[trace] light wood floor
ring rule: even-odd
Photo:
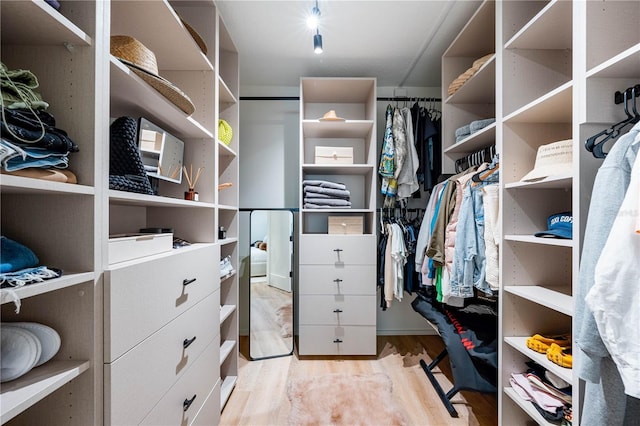
[[[298,355],[257,361],[247,361],[247,337],[241,337],[240,346],[241,351],[238,382],[222,413],[220,425],[250,425],[255,426],[286,425],[290,407],[286,392],[288,382],[291,378],[315,376],[332,373],[355,374],[385,372],[393,381],[393,398],[404,407],[410,425],[497,425],[497,396],[472,392],[463,392],[452,399],[460,417],[456,419],[449,416],[419,364],[420,359],[432,360],[443,348],[442,341],[438,336],[378,336],[378,357],[350,357],[341,359],[321,357],[303,357],[299,360]],[[446,392],[451,387],[449,362],[446,358],[436,370],[436,377]]]
[[[292,294],[266,284],[266,278],[251,278],[250,328],[251,338],[250,350],[252,358],[268,357],[277,354],[291,353],[292,345],[292,337],[283,337],[283,324],[278,322],[277,313],[278,309],[286,305],[292,305]],[[292,320],[290,316],[288,330],[292,329]]]

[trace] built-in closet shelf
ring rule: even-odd
[[[571,290],[569,287],[543,287],[535,286],[505,286],[504,290],[515,295],[564,314],[573,316],[574,310],[573,296],[564,293]]]
[[[495,49],[494,39],[495,27],[495,5],[493,1],[485,1],[481,5],[458,35],[444,54],[445,57],[463,57],[476,56],[482,52],[489,53]]]
[[[372,173],[376,166],[369,164],[338,164],[334,165],[314,164],[303,164],[302,167],[303,174],[327,174],[350,175],[366,175]]]
[[[564,0],[552,0],[532,19],[516,34],[505,44],[505,49],[548,49],[553,50],[572,49],[572,25],[566,25],[572,22],[572,3]]]
[[[38,283],[30,284],[12,289],[20,299],[23,299],[47,293],[87,282],[93,280],[95,275],[94,272],[75,273],[73,272],[65,272],[62,277],[48,280]],[[2,303],[12,303],[11,299],[4,300],[3,298]]]
[[[638,72],[638,65],[640,62],[640,43],[639,43],[618,54],[612,58],[596,66],[587,72],[587,78],[595,77],[600,78],[637,78]]]
[[[496,136],[496,124],[494,123],[477,132],[449,147],[444,150],[444,153],[448,154],[459,153],[466,153],[475,152],[481,149],[494,144]]]
[[[109,190],[109,200],[110,204],[139,206],[146,207],[168,207],[191,208],[215,209],[215,204],[211,203],[186,200],[176,198],[164,197],[152,195],[141,194],[123,191],[113,190]]]
[[[237,157],[237,153],[222,141],[218,140],[219,151],[219,155],[222,157]]]
[[[221,284],[225,282],[228,279],[236,275],[236,273],[235,271],[231,273],[220,277],[220,280]]]
[[[504,387],[504,393],[511,399],[524,411],[539,425],[544,426],[551,426],[555,424],[549,422],[545,420],[542,416],[536,409],[530,401],[526,401],[521,398],[512,387]]]
[[[503,118],[505,123],[515,122],[518,123],[572,123],[572,96],[573,82],[570,81],[531,102]]]
[[[573,180],[571,174],[565,174],[550,177],[534,182],[515,182],[506,184],[504,189],[525,189],[529,190],[538,189],[565,189],[569,190],[572,189]]]
[[[495,78],[496,64],[495,55],[494,55],[483,64],[481,68],[454,93],[445,100],[446,104],[495,104]]]
[[[237,206],[229,205],[223,205],[222,204],[218,205],[218,207],[219,210],[228,211],[238,211],[238,207]]]
[[[127,115],[136,117],[143,116],[155,123],[164,123],[165,130],[177,137],[183,139],[193,138],[198,139],[212,139],[214,134],[190,116],[189,118],[185,113],[138,76],[114,56],[110,56],[111,109],[118,111],[127,111]],[[132,2],[113,2],[117,3],[134,3]],[[159,2],[150,2],[154,4]]]
[[[372,213],[376,211],[372,209],[355,209],[349,208],[337,209],[327,209],[323,208],[321,209],[301,209],[302,212],[307,214],[312,213],[310,214],[317,213],[325,213],[323,214],[330,213]]]
[[[228,341],[224,341],[220,348],[220,364],[223,364],[226,360],[230,353],[232,352],[236,345],[236,341],[232,340],[226,340]]]
[[[370,120],[356,120],[334,121],[323,121],[306,119],[302,121],[304,137],[309,138],[363,138],[367,137],[373,127],[374,121]]]
[[[222,382],[221,389],[221,408],[223,408],[227,401],[237,381],[237,376],[225,376]]]
[[[571,368],[565,368],[558,365],[549,360],[545,354],[539,353],[527,347],[526,340],[531,336],[527,336],[523,337],[505,337],[504,341],[512,347],[529,358],[533,360],[569,383],[573,383],[573,373]],[[526,366],[523,362],[522,367],[522,372],[526,371]]]
[[[536,237],[532,235],[505,235],[504,238],[506,241],[510,241],[528,243],[545,245],[554,246],[569,247],[573,247],[574,243],[572,239],[561,239],[540,237]]]
[[[155,54],[161,74],[163,70],[213,71],[214,67],[201,50],[180,20],[168,1],[141,2],[133,1],[116,1],[111,3],[111,35],[129,35],[139,40]],[[145,21],[154,25],[141,25],[140,21]],[[163,31],[158,31],[159,27]]]
[[[225,245],[235,243],[238,241],[238,238],[232,237],[234,238],[228,238],[220,240],[218,240],[218,243],[221,245]]]
[[[0,178],[1,188],[3,194],[59,194],[82,195],[94,195],[95,192],[94,187],[84,185],[63,183],[50,181],[39,179],[22,177],[2,174]],[[72,158],[72,167],[73,165],[73,156]]]
[[[62,361],[52,360],[32,370],[14,381],[3,383],[0,395],[1,423],[3,424],[28,408],[46,397],[87,370],[90,365],[90,361],[72,361],[66,360]]]
[[[93,43],[91,37],[51,6],[43,1],[3,1],[1,6],[2,10],[2,17],[7,16],[11,19],[2,19],[2,29],[1,33],[2,43],[8,45],[61,45],[68,43],[72,45],[83,45],[88,46]]]
[[[222,324],[226,319],[230,317],[230,316],[236,309],[236,305],[224,305],[221,307],[220,314],[220,323]]]
[[[219,78],[219,102],[227,104],[237,104],[237,99],[222,78]]]

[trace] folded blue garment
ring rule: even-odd
[[[39,260],[33,251],[23,245],[4,236],[0,236],[0,273],[8,273],[36,266],[39,262]]]
[[[48,168],[53,167],[63,169],[68,168],[68,153],[60,153],[44,148],[26,146],[10,142],[5,139],[0,139],[0,160],[3,169],[7,171],[15,171],[30,168]]]
[[[471,132],[469,123],[455,130],[455,134],[456,138],[459,137],[469,135]]]
[[[491,118],[487,119],[472,121],[469,126],[470,126],[470,131],[472,134],[494,123],[495,122],[495,118]]]
[[[303,186],[305,187],[309,186],[316,187],[330,188],[334,189],[338,189],[342,190],[346,189],[346,185],[339,183],[321,180],[303,180]]]

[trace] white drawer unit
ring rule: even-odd
[[[300,325],[299,330],[299,355],[376,355],[376,329],[375,325],[367,326],[332,326],[310,325]]]
[[[152,260],[137,262],[125,262],[105,272],[105,287],[104,308],[105,312],[104,331],[104,354],[105,362],[112,362],[132,347],[213,292],[219,289],[219,263],[220,249],[218,245],[202,245],[177,250],[173,253],[152,258]]]
[[[218,425],[220,421],[221,384],[221,380],[220,379],[211,391],[190,426],[205,426]]]
[[[368,265],[375,264],[376,246],[376,235],[366,234],[368,235],[300,235],[300,251],[299,260],[300,264],[332,264],[338,267],[345,265]]]
[[[376,295],[370,295],[300,295],[300,306],[313,307],[313,309],[301,309],[299,316],[299,321],[300,325],[367,325],[375,324],[376,314]]]
[[[300,276],[304,277],[299,286],[299,294],[303,295],[310,294],[340,295],[375,294],[375,287],[376,273],[375,267],[371,265],[346,265],[340,268],[333,265],[300,265],[299,270]]]
[[[105,413],[109,424],[117,425],[132,424],[139,424],[174,383],[189,371],[207,346],[213,344],[217,350],[207,356],[216,367],[201,373],[213,378],[219,377],[219,335],[217,331],[219,326],[218,317],[214,314],[219,308],[219,292],[216,291],[145,340],[111,364],[105,364]],[[211,385],[210,381],[202,381]]]

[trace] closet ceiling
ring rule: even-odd
[[[448,1],[431,0],[413,1],[365,1],[319,0],[321,14],[320,31],[323,37],[324,53],[317,55],[313,52],[313,33],[306,25],[305,19],[314,5],[315,1],[267,1],[217,0],[218,6],[240,54],[240,80],[243,86],[298,86],[300,76],[328,77],[337,76],[377,77],[379,86],[400,87],[440,87],[441,56],[453,39],[477,8],[479,0]]]

